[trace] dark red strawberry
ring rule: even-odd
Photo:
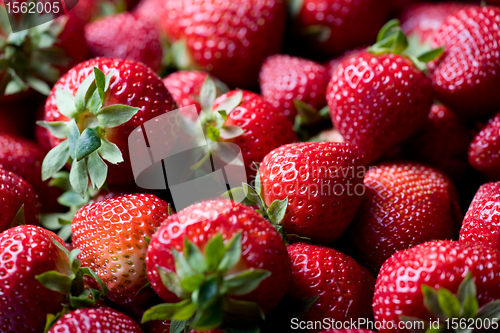
[[[329,244],[334,241],[346,230],[358,208],[363,190],[362,184],[365,170],[362,164],[362,156],[355,147],[347,143],[327,142],[311,142],[285,145],[270,152],[264,159],[260,167],[260,183],[256,183],[256,197],[262,196],[264,202],[260,204],[262,210],[275,211],[279,206],[282,211],[277,221],[271,215],[271,221],[282,227],[285,235],[292,240],[303,239],[317,243]]]
[[[500,19],[500,7],[487,7],[471,6],[448,17],[434,37],[433,46],[444,46],[445,54],[439,59],[430,65],[433,87],[440,101],[463,116],[470,118],[488,117],[500,109],[500,95],[495,92],[500,84],[500,76],[496,74],[500,71],[500,27],[497,23]]]
[[[296,243],[288,246],[288,251],[292,265],[293,283],[288,293],[289,297],[297,302],[309,300],[312,304],[307,311],[299,319],[307,322],[322,321],[326,318],[329,320],[350,322],[351,319],[366,318],[372,318],[371,302],[375,280],[368,270],[363,267],[350,257],[342,253],[330,248],[302,243]],[[318,332],[319,329],[306,327],[309,332]]]
[[[319,50],[324,54],[329,55],[341,54],[346,51],[365,45],[370,44],[376,37],[376,32],[382,27],[386,20],[389,13],[391,0],[363,0],[359,1],[341,0],[298,0],[289,2],[289,10],[292,14],[292,20],[294,28],[298,34],[304,36],[308,44]]]
[[[426,122],[416,133],[403,144],[403,153],[406,158],[427,164],[443,171],[448,175],[455,179],[462,175],[470,168],[467,155],[468,150],[473,137],[472,131],[467,128],[451,110],[442,104],[434,103],[431,108]]]
[[[0,232],[9,229],[12,224],[20,223],[24,224],[39,225],[39,221],[40,205],[36,194],[31,185],[19,176],[0,167]]]
[[[226,310],[236,316],[262,316],[276,306],[287,290],[291,281],[290,263],[284,243],[275,228],[252,208],[225,199],[214,199],[193,205],[168,218],[153,236],[147,252],[148,275],[154,290],[168,303],[184,300],[175,305],[174,311],[164,311],[173,304],[161,304],[147,311],[143,318],[143,322],[154,320],[190,320],[194,315],[194,320],[186,323],[188,329],[212,330],[222,325]],[[197,295],[199,302],[191,303],[193,292]],[[204,309],[204,304],[210,307]]]
[[[97,308],[91,308],[75,310],[66,314],[56,322],[48,332],[49,333],[53,333],[66,332],[71,333],[75,332],[98,333],[107,331],[115,333],[143,333],[143,332],[137,323],[127,316],[117,311],[107,307],[101,307]]]
[[[460,233],[460,241],[464,242],[468,242],[472,244],[482,244],[500,250],[500,237],[499,233],[500,227],[500,182],[484,184],[476,194],[465,216]]]
[[[18,102],[8,103],[2,101],[0,105],[0,134],[10,134],[30,137],[33,132],[35,116],[34,112],[32,112],[33,104],[35,103],[26,103]]]
[[[353,251],[355,258],[374,273],[378,272],[384,261],[397,251],[403,250],[428,241],[438,239],[454,239],[457,227],[461,222],[462,216],[459,206],[457,193],[451,181],[442,173],[429,167],[418,164],[408,163],[386,163],[370,169],[366,174],[364,182],[366,191],[360,207],[350,227],[348,244]]]
[[[115,303],[128,306],[133,305],[138,306],[146,301],[152,295],[146,290],[140,291],[148,282],[145,263],[147,244],[145,237],[151,237],[157,228],[168,216],[169,207],[167,203],[152,195],[138,194],[121,196],[95,202],[80,209],[73,219],[72,224],[73,244],[83,252],[79,256],[83,266],[91,268],[104,282],[110,290],[107,297]]]
[[[444,22],[449,16],[454,14],[468,5],[456,2],[450,2],[444,3],[440,3],[421,3],[415,4],[407,8],[401,15],[401,27],[404,33],[409,36],[415,35],[420,43],[428,43],[432,42],[434,36]]]
[[[54,242],[60,242],[59,247],[64,247],[64,243],[57,235],[40,227],[24,225],[9,229],[0,234],[0,283],[1,287],[0,310],[0,327],[3,332],[23,333],[28,332],[43,332],[47,314],[56,313],[62,309],[65,296],[45,288],[35,277],[40,274],[53,270],[63,273],[69,269],[69,263],[63,252]]]
[[[490,121],[487,126],[482,129],[472,142],[469,149],[469,161],[472,166],[483,174],[488,180],[500,180],[500,113]]]
[[[160,21],[161,29],[176,44],[173,48],[174,60],[180,68],[193,67],[200,67],[206,69],[227,84],[243,88],[254,87],[257,83],[260,66],[267,56],[274,54],[280,51],[285,24],[286,9],[283,0],[187,0],[183,1],[167,0],[162,5],[159,10],[161,17]]]
[[[123,13],[112,16],[105,17],[89,24],[85,28],[85,38],[90,50],[92,56],[127,59],[143,63],[156,72],[161,66],[163,52],[160,42],[159,35],[154,24],[129,13]]]
[[[446,331],[447,317],[451,326],[452,319],[465,318],[465,322],[470,322],[468,318],[483,318],[482,323],[486,322],[486,317],[492,324],[491,317],[497,318],[500,289],[496,287],[500,284],[500,252],[480,245],[469,245],[454,241],[434,241],[422,244],[408,250],[398,252],[385,262],[378,276],[373,301],[373,308],[376,321],[385,321],[386,325],[379,332],[384,333],[389,332],[404,333],[412,331],[403,328],[412,325],[401,321],[435,321],[440,317],[441,330]],[[476,327],[474,322],[470,328]],[[487,306],[490,301],[496,301]]]
[[[426,67],[420,60],[425,60],[428,55],[440,54],[437,49],[425,55],[421,55],[419,60],[412,56],[413,61],[404,53],[407,48],[408,44],[398,25],[398,21],[390,21],[380,32],[377,43],[367,52],[350,58],[341,63],[334,74],[330,82],[327,93],[327,99],[333,124],[341,133],[347,142],[354,144],[365,154],[366,164],[375,161],[384,153],[408,137],[424,123],[432,103],[432,88],[429,80],[419,68]]]
[[[49,186],[47,182],[42,181],[41,174],[43,160],[45,156],[45,151],[31,141],[17,136],[5,134],[0,134],[0,168],[11,171],[24,179],[32,186],[40,201],[42,212],[51,212],[59,210],[61,206],[57,203],[57,199],[62,193],[59,189]]]
[[[324,66],[312,61],[286,55],[275,55],[267,59],[262,66],[260,72],[260,87],[263,98],[286,115],[293,124],[297,113],[297,105],[301,108],[320,110],[326,105],[326,87],[330,78]],[[303,113],[308,110],[300,112]]]
[[[175,103],[159,77],[150,69],[141,63],[125,60],[102,58],[97,58],[77,65],[58,81],[47,100],[45,108],[45,123],[40,124],[52,130],[51,143],[54,148],[46,157],[42,171],[43,179],[47,179],[63,167],[68,159],[72,159],[72,185],[78,193],[83,194],[89,184],[100,189],[106,179],[111,184],[126,184],[134,182],[128,146],[129,135],[145,122],[176,108]],[[178,129],[167,123],[165,130],[173,134]],[[132,150],[134,154],[143,154],[148,152]],[[91,163],[86,168],[85,163]]]

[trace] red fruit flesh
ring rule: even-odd
[[[291,298],[299,300],[304,298],[319,297],[306,313],[299,320],[312,321],[320,321],[327,318],[337,321],[350,321],[350,319],[365,318],[372,318],[371,301],[375,280],[368,270],[363,267],[350,257],[342,253],[330,248],[300,243],[295,243],[287,247],[292,264],[293,283],[288,293]]]
[[[367,174],[364,181],[366,190],[363,201],[350,227],[349,236],[349,244],[354,250],[354,257],[374,273],[378,272],[384,261],[397,252],[431,240],[440,239],[454,239],[456,226],[460,224],[462,217],[458,202],[458,196],[452,183],[444,174],[432,168],[418,164],[404,163],[391,164],[387,163],[370,169]]]
[[[434,241],[419,245],[411,249],[398,252],[385,262],[378,276],[373,301],[373,308],[376,321],[390,321],[396,329],[387,329],[391,324],[386,325],[385,329],[380,330],[380,333],[392,332],[399,333],[406,333],[411,331],[397,328],[400,316],[409,316],[427,320],[434,320],[424,306],[421,285],[425,284],[435,289],[446,288],[454,294],[458,292],[458,287],[468,273],[472,273],[477,289],[477,297],[480,307],[490,301],[500,299],[500,290],[498,286],[500,282],[500,252],[480,245],[469,245],[454,241]]]
[[[260,167],[260,176],[262,184],[262,194],[268,206],[275,200],[282,200],[288,197],[288,206],[281,224],[287,234],[296,235],[309,238],[313,242],[328,244],[334,241],[345,231],[352,219],[361,201],[361,196],[356,194],[362,184],[365,170],[361,165],[362,156],[355,147],[347,143],[321,143],[307,143],[289,144],[276,149],[269,153],[264,159]]]
[[[252,268],[264,269],[271,272],[271,276],[261,282],[258,288],[249,294],[238,297],[242,300],[256,302],[266,313],[276,306],[290,285],[290,265],[285,246],[280,236],[273,226],[254,210],[249,207],[226,200],[216,199],[217,200],[206,201],[193,205],[168,218],[153,236],[147,252],[147,263],[149,279],[154,289],[162,299],[169,303],[178,301],[177,297],[164,286],[160,278],[157,267],[162,267],[168,271],[176,272],[171,247],[175,248],[179,253],[183,251],[185,237],[199,247],[202,252],[207,241],[217,234],[221,234],[226,243],[238,232],[242,231],[242,258],[231,271],[234,273]]]
[[[488,179],[493,181],[500,180],[500,113],[497,116],[490,120],[489,124],[479,132],[479,133],[474,139],[469,148],[469,161],[471,165]]]

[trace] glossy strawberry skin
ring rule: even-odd
[[[469,161],[472,166],[483,174],[487,179],[495,181],[500,179],[500,112],[497,116],[491,119],[487,126],[482,129],[474,139],[470,146],[468,154],[469,154]]]
[[[313,46],[324,54],[331,55],[340,54],[351,49],[372,43],[376,38],[377,32],[386,21],[390,7],[390,0],[384,0],[379,1],[375,0],[349,1],[351,0],[304,0],[300,10],[293,18],[293,23],[299,34],[304,35]],[[309,33],[308,30],[317,26],[324,27],[331,32],[325,35],[324,39]]]
[[[123,13],[112,16],[109,16],[88,24],[85,28],[85,38],[90,50],[92,56],[126,59],[144,63],[154,71],[156,71],[160,68],[162,60],[162,48],[160,42],[159,35],[154,24],[129,13]]]
[[[256,302],[266,313],[276,306],[290,285],[291,277],[290,264],[284,243],[275,228],[252,208],[224,199],[208,200],[188,207],[167,219],[153,236],[147,252],[147,263],[149,279],[154,289],[162,299],[169,303],[178,301],[177,297],[166,288],[162,283],[158,273],[157,266],[175,272],[174,258],[171,251],[172,247],[182,253],[185,236],[202,250],[206,243],[218,233],[222,235],[225,242],[229,241],[237,232],[242,231],[242,257],[239,263],[232,270],[240,271],[251,268],[270,270],[271,276],[263,281],[258,288],[249,294],[241,296],[241,300]]]
[[[293,102],[295,98],[319,110],[326,105],[326,87],[330,78],[327,73],[325,67],[313,61],[286,55],[275,55],[268,58],[262,65],[259,78],[262,97],[282,112],[293,123],[297,114],[297,110]]]
[[[148,283],[145,262],[147,244],[143,237],[151,237],[157,228],[168,216],[168,204],[152,195],[144,194],[134,194],[115,197],[99,201],[81,208],[74,217],[72,222],[73,244],[82,251],[79,257],[83,266],[92,269],[106,284],[111,292],[106,296],[113,302],[120,305],[139,305],[146,302],[149,295],[147,291],[137,295],[138,291]]]
[[[373,55],[369,53],[365,53],[356,57],[352,57],[340,64],[330,82],[327,94],[327,99],[333,124],[341,133],[347,141],[358,146],[361,151],[365,153],[366,163],[373,162],[395,145],[407,138],[413,133],[424,123],[432,103],[432,89],[428,78],[414,66],[410,60],[399,55],[391,54]]]
[[[59,332],[74,333],[84,332],[89,333],[99,333],[107,331],[111,328],[113,333],[143,333],[143,332],[137,323],[127,316],[117,311],[107,307],[101,307],[97,308],[78,309],[68,313],[57,321],[47,333],[57,333]]]
[[[297,235],[309,238],[316,243],[329,244],[338,238],[346,229],[354,216],[361,201],[361,196],[356,194],[362,187],[364,172],[361,161],[363,157],[354,146],[347,143],[301,143],[285,145],[270,152],[264,159],[260,167],[260,175],[262,186],[262,194],[268,206],[275,200],[282,200],[288,197],[288,206],[281,224],[287,234]]]
[[[56,103],[56,89],[60,88],[70,92],[75,95],[81,83],[93,72],[93,68],[98,67],[107,75],[113,68],[116,72],[111,81],[109,95],[105,101],[104,106],[118,104],[129,105],[141,109],[129,122],[106,131],[106,138],[117,145],[123,154],[124,162],[117,165],[108,164],[109,169],[107,181],[110,184],[119,185],[132,183],[134,180],[131,168],[128,144],[128,140],[130,133],[145,122],[172,110],[177,109],[172,97],[157,75],[143,64],[131,61],[107,58],[96,58],[82,63],[73,68],[60,79],[53,89],[47,100],[45,107],[45,121],[69,121],[66,117],[59,112]],[[61,141],[51,135],[50,140],[53,148]]]
[[[436,61],[429,64],[431,72],[433,86],[439,100],[463,116],[469,118],[478,118],[488,116],[500,109],[500,97],[497,93],[497,88],[500,84],[500,42],[500,7],[486,7],[470,6],[469,8],[462,10],[451,16],[445,21],[434,37],[433,46],[444,46],[445,54]]]
[[[195,105],[199,114],[201,107],[199,99],[200,92],[208,74],[202,71],[191,70],[189,71],[180,71],[172,73],[163,79],[163,82],[179,107],[186,107],[190,105]]]
[[[471,245],[454,241],[432,241],[417,246],[411,249],[398,252],[385,262],[378,276],[373,301],[373,308],[376,321],[392,321],[396,328],[400,315],[410,316],[427,320],[432,318],[430,314],[424,307],[421,285],[425,284],[436,289],[443,287],[456,294],[459,285],[470,271],[473,275],[477,290],[479,306],[500,298],[500,290],[498,286],[500,282],[500,252],[480,245]],[[401,333],[411,331],[399,329],[389,330],[387,328],[380,333],[392,332]]]
[[[169,0],[163,3],[164,13],[160,24],[171,40],[185,40],[188,49],[195,63],[214,74],[218,78],[227,84],[243,88],[251,87],[257,84],[260,66],[267,56],[278,53],[280,49],[284,32],[286,12],[284,1],[280,0],[190,0],[181,1]]]
[[[453,239],[457,228],[462,219],[458,201],[458,196],[452,183],[444,174],[427,166],[411,163],[385,163],[369,170],[366,175],[364,182],[366,191],[360,207],[350,227],[349,236],[349,244],[354,250],[354,257],[374,273],[378,272],[384,261],[397,251],[403,250],[428,241],[438,239]]]
[[[449,2],[447,3],[421,3],[412,5],[403,12],[400,19],[403,32],[408,36],[414,34],[418,37],[420,42],[431,42],[434,36],[446,19],[460,10],[466,7],[468,5],[456,2]]]
[[[500,250],[500,237],[499,233],[500,225],[500,182],[484,184],[476,194],[465,216],[460,233],[460,241],[475,244],[482,244]]]
[[[295,243],[287,247],[292,265],[293,282],[288,294],[292,299],[301,299],[319,296],[319,298],[299,320],[314,321],[329,318],[340,321],[347,321],[359,318],[372,318],[371,301],[375,280],[369,271],[360,265],[352,258],[342,253],[330,248],[302,243]]]
[[[69,263],[62,252],[53,242],[51,238],[60,242],[64,247],[64,242],[55,234],[45,229],[34,226],[20,226],[4,231],[0,235],[0,328],[2,332],[24,333],[28,332],[33,333],[43,332],[47,314],[59,312],[65,299],[64,295],[45,288],[36,280],[34,276],[53,270],[57,270],[62,273],[66,273],[69,268]]]
[[[40,206],[37,195],[35,193],[32,186],[23,179],[12,172],[0,168],[0,232],[8,229],[13,221],[19,209],[24,205],[24,215],[26,224],[35,225],[39,225],[39,220]]]
[[[43,160],[45,156],[45,151],[32,141],[17,136],[5,134],[0,134],[0,168],[11,171],[23,178],[27,182],[32,186],[40,201],[41,205],[41,209],[43,213],[58,211],[61,207],[57,202],[57,198],[62,194],[61,190],[55,187],[49,187],[48,182],[43,182],[41,176],[41,168]]]
[[[455,179],[465,173],[470,167],[467,156],[470,144],[473,139],[473,132],[463,124],[454,112],[444,105],[434,103],[431,108],[426,121],[422,127],[410,138],[403,145],[403,154],[408,159],[417,161],[437,168],[443,171],[452,178]]]
[[[286,144],[298,141],[298,138],[293,129],[292,123],[274,107],[260,96],[254,93],[247,91],[243,91],[242,102],[234,109],[229,113],[225,125],[234,125],[243,129],[244,133],[236,138],[223,140],[223,141],[237,144],[241,149],[248,179],[250,183],[255,176],[257,169],[252,163],[260,163],[267,154],[274,149]],[[214,103],[213,110],[216,110],[219,105],[232,96],[238,93],[236,89],[217,98]]]
[[[326,68],[328,73],[329,78],[331,78],[337,69],[340,64],[349,58],[358,56],[366,52],[367,48],[366,47],[363,47],[359,48],[355,48],[357,49],[347,51],[343,54],[328,61],[325,65]]]

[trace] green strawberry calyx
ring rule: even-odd
[[[64,315],[72,310],[86,308],[94,306],[99,299],[107,294],[110,291],[104,283],[94,271],[87,267],[82,267],[80,260],[76,257],[82,252],[76,248],[70,252],[58,241],[52,238],[52,241],[64,254],[69,262],[68,271],[62,273],[56,270],[43,273],[35,277],[43,286],[53,291],[67,295],[67,302],[58,314],[48,314],[45,332],[47,332],[54,323]],[[83,277],[88,276],[96,281],[100,289],[88,288]]]
[[[42,94],[48,95],[51,90],[49,85],[54,83],[60,78],[60,72],[56,67],[67,65],[68,60],[63,49],[55,45],[67,22],[67,18],[63,17],[37,26],[33,28],[13,33],[9,23],[6,10],[2,3],[0,6],[0,98],[4,95],[13,95],[32,88]],[[26,14],[22,16],[21,21],[30,26],[35,25],[26,21],[34,16],[30,14]]]
[[[40,121],[36,123],[49,130],[56,138],[64,140],[47,154],[42,165],[42,179],[46,180],[52,177],[69,162],[71,166],[69,181],[75,192],[84,197],[90,184],[95,189],[101,188],[104,184],[107,177],[108,167],[104,160],[112,164],[124,162],[122,154],[118,146],[107,139],[106,134],[108,129],[117,127],[127,122],[135,116],[140,109],[135,107],[120,104],[104,106],[112,77],[113,71],[106,75],[95,66],[94,71],[83,81],[74,96],[69,92],[59,88],[56,92],[56,101],[59,112],[71,120],[51,122]]]
[[[18,210],[11,223],[10,227],[12,228],[23,225],[26,225],[25,220],[25,215],[24,204],[22,204],[22,205]]]
[[[485,320],[487,319],[493,324],[500,320],[500,300],[494,300],[480,307],[477,298],[477,290],[471,273],[469,273],[461,283],[455,296],[449,289],[443,288],[436,289],[424,284],[420,287],[424,298],[424,306],[434,318],[439,319],[439,328],[433,327],[430,322],[417,318],[405,316],[401,316],[400,320],[407,322],[423,322],[426,324],[424,329],[412,330],[416,333],[432,333],[445,332],[468,333],[473,332],[475,327],[470,327],[471,319]],[[454,322],[458,323],[457,327],[453,327]],[[412,327],[419,327],[417,324]],[[478,330],[483,327],[477,327]]]
[[[234,268],[241,262],[242,250],[242,235],[241,231],[235,234],[225,245],[222,235],[218,234],[208,241],[203,254],[195,244],[185,238],[183,254],[172,248],[172,252],[175,259],[175,272],[161,267],[157,267],[163,283],[168,289],[179,297],[182,301],[175,303],[167,303],[156,305],[145,312],[142,319],[143,323],[155,320],[170,320],[174,333],[195,330],[203,331],[215,329],[220,327],[229,329],[233,332],[239,332],[238,325],[244,324],[245,332],[260,332],[255,319],[259,318],[264,319],[265,315],[256,303],[240,300],[241,296],[249,294],[257,288],[263,280],[272,274],[266,270],[250,268],[242,271]]]
[[[298,134],[302,141],[308,141],[317,131],[317,127],[319,127],[319,124],[325,121],[330,119],[330,111],[328,106],[323,107],[322,109],[318,110],[312,106],[298,99],[294,99],[293,102],[297,112],[295,119],[294,126],[294,131]]]
[[[377,37],[377,41],[375,44],[368,48],[368,52],[377,55],[379,54],[390,53],[401,55],[411,60],[418,69],[422,71],[427,71],[427,63],[441,56],[444,52],[444,48],[440,47],[435,49],[431,49],[427,46],[410,44],[406,36],[401,29],[399,20],[393,19],[384,25],[379,32]],[[414,38],[411,42],[415,42]]]

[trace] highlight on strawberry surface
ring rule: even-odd
[[[119,333],[256,333],[279,332],[340,333],[462,333],[500,331],[500,45],[500,1],[488,0],[0,0],[0,333],[50,332]]]

